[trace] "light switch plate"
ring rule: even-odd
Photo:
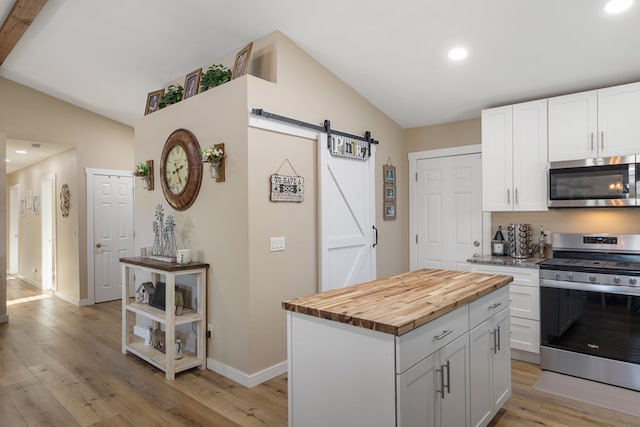
[[[285,239],[284,235],[279,237],[271,237],[270,240],[270,250],[271,252],[280,251],[284,251],[285,249]]]

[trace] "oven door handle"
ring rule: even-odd
[[[540,279],[540,287],[545,287],[583,291],[599,292],[604,293],[625,295],[640,296],[640,287],[633,287],[595,284],[580,282],[559,281],[547,279]]]

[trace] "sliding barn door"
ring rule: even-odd
[[[376,279],[376,266],[375,245],[376,241],[375,220],[375,146],[371,146],[371,156],[366,161],[332,156],[327,147],[327,134],[320,134],[318,143],[319,193],[319,270],[320,274],[319,283],[320,291],[335,289]]]

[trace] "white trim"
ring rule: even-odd
[[[258,372],[254,374],[247,374],[212,358],[207,358],[207,368],[236,382],[246,387],[251,388],[287,372],[287,361],[284,361]]]
[[[42,290],[42,283],[33,279],[24,276],[18,275],[16,275],[17,278],[26,283],[38,289],[38,290]]]
[[[255,116],[249,113],[249,126],[252,127],[299,137],[310,139],[316,141],[319,133],[323,133],[324,132],[299,127],[273,120],[266,119],[261,117]]]
[[[54,290],[53,294],[58,298],[73,305],[78,307],[81,306],[80,301],[78,298],[69,296],[60,292]]]
[[[416,241],[417,229],[417,162],[418,160],[483,153],[481,144],[471,145],[408,153],[409,167],[409,216],[410,226],[409,233],[410,255],[410,270],[415,270],[417,267],[417,245]],[[490,213],[483,212],[482,220],[483,238],[483,255],[490,247]],[[489,240],[486,239],[489,235]]]
[[[462,155],[482,153],[482,148],[481,144],[473,144],[475,145],[470,145],[439,149],[408,153],[408,158],[411,166],[411,162],[416,160],[423,159],[443,157],[448,157]]]
[[[108,169],[85,168],[86,182],[86,187],[87,203],[86,207],[87,257],[87,298],[83,300],[81,305],[91,305],[95,304],[95,283],[94,278],[95,270],[93,249],[94,247],[94,234],[91,228],[93,226],[94,208],[93,179],[97,175],[124,176],[133,176],[133,171]],[[80,306],[80,300],[76,299],[75,304]],[[136,198],[132,196],[132,204]]]

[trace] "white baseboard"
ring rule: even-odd
[[[540,354],[516,349],[511,349],[511,358],[513,359],[522,361],[534,364],[540,364]]]
[[[54,293],[56,297],[72,304],[76,306],[80,306],[80,301],[78,298],[72,297],[56,291]]]
[[[83,299],[78,301],[78,306],[85,306],[94,305],[94,302],[88,299]]]
[[[17,278],[26,283],[40,290],[42,290],[42,285],[41,283],[27,277],[21,276],[22,275],[17,275]]]
[[[9,316],[6,314],[2,315],[0,315],[0,324],[3,323],[8,323],[9,321]]]
[[[284,361],[254,374],[247,374],[216,360],[207,357],[207,368],[236,382],[246,387],[251,388],[287,372],[287,361]]]

